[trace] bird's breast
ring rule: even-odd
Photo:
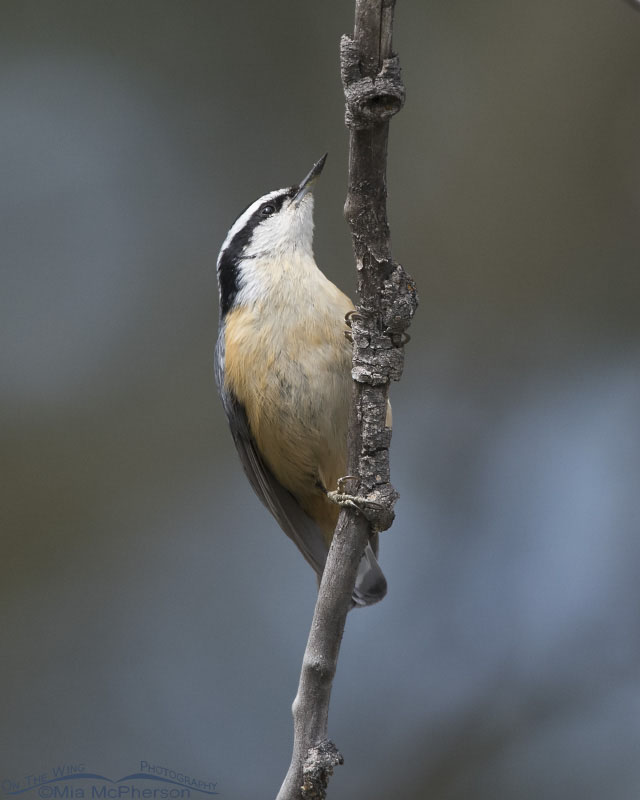
[[[346,443],[350,390],[351,347],[344,337],[344,314],[353,307],[349,299],[325,279],[327,286],[315,287],[314,294],[302,299],[266,297],[264,302],[234,309],[227,315],[225,323],[225,385],[244,406],[251,431],[262,457],[276,477],[307,508],[318,503],[318,482],[331,490],[346,468]]]

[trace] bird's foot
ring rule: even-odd
[[[337,480],[337,489],[333,491],[327,491],[326,495],[329,500],[341,507],[354,509],[358,511],[371,521],[371,517],[375,516],[375,512],[383,508],[379,503],[372,501],[365,497],[351,494],[345,491],[345,483],[349,480],[356,479],[356,476],[345,476]],[[373,516],[370,512],[374,512]]]
[[[351,343],[353,343],[353,334],[351,330],[353,320],[361,320],[365,318],[354,309],[352,309],[345,314],[345,323],[349,330],[346,330],[343,332],[346,339]]]

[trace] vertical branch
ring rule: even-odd
[[[377,530],[386,530],[393,522],[393,508],[398,495],[390,483],[389,458],[390,430],[385,428],[389,382],[400,378],[404,361],[403,346],[408,338],[405,333],[417,305],[416,288],[402,268],[392,260],[386,205],[387,194],[386,169],[389,120],[404,104],[404,93],[398,58],[391,52],[394,0],[357,0],[354,38],[343,36],[341,43],[341,69],[346,101],[346,123],[350,130],[349,177],[345,214],[351,230],[358,273],[358,312],[352,323],[354,350],[353,360],[354,398],[350,426],[349,471],[360,478],[359,493],[380,509],[376,519],[368,515]]]
[[[412,279],[391,259],[390,236],[386,210],[386,165],[389,118],[403,106],[404,94],[398,59],[391,51],[394,0],[356,0],[354,36],[343,36],[340,49],[342,79],[346,103],[345,121],[350,131],[349,178],[345,214],[352,233],[358,276],[358,306],[352,322],[354,348],[352,370],[354,385],[348,437],[348,474],[358,476],[355,490],[367,515],[350,508],[341,512],[323,574],[302,667],[298,691],[293,705],[294,739],[292,762],[276,800],[300,800],[304,798],[325,799],[328,779],[342,757],[327,735],[329,701],[341,642],[360,560],[370,536],[391,526],[397,493],[390,482],[389,463],[390,429],[385,427],[389,381],[400,379],[403,363],[403,346],[408,339],[405,333],[418,303]]]

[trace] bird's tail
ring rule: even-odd
[[[387,594],[387,583],[370,543],[368,543],[361,560],[358,569],[355,587],[352,597],[352,608],[371,605],[379,601]]]

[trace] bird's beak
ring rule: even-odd
[[[308,192],[311,191],[316,180],[322,171],[328,154],[326,152],[313,166],[309,173],[299,185],[297,192],[293,198],[292,203],[297,205]]]

